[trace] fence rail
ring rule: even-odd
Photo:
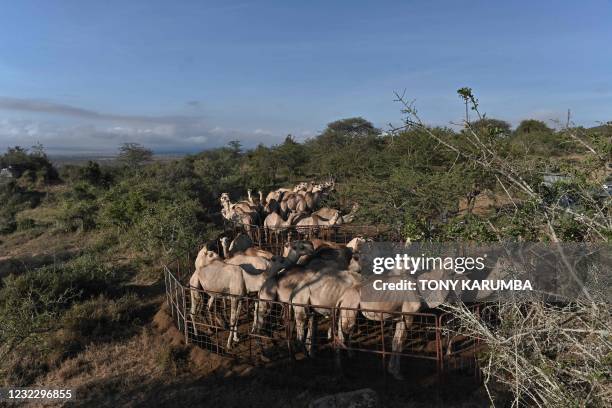
[[[381,357],[383,366],[393,356],[421,359],[433,362],[439,375],[453,368],[472,368],[478,373],[475,356],[480,344],[477,340],[451,335],[454,319],[447,313],[413,313],[369,311],[380,315],[380,320],[366,319],[359,311],[347,308],[294,304],[276,301],[265,301],[250,297],[208,292],[192,289],[182,283],[175,272],[164,266],[164,274],[167,301],[177,328],[183,333],[186,344],[193,344],[215,353],[256,363],[260,360],[294,358],[304,350],[320,352],[331,350],[337,355],[343,350],[360,355],[370,354]],[[356,311],[358,315],[350,342],[341,342],[337,335],[338,317],[342,311]],[[294,310],[295,306],[306,308],[311,335],[298,342]],[[236,326],[236,334],[239,341],[230,349],[226,348],[227,339],[232,333],[228,324],[232,300],[242,303]],[[256,307],[265,308],[265,325],[257,332],[252,331]],[[205,300],[202,307],[191,315],[192,291],[195,296],[210,299],[210,308]],[[396,323],[400,318],[411,322],[405,329],[398,330]],[[399,337],[403,340],[401,347],[393,347],[393,341]],[[480,313],[480,308],[474,307],[474,313]]]
[[[344,244],[348,243],[352,238],[359,237],[368,238],[375,241],[385,241],[394,242],[401,241],[401,237],[399,233],[391,228],[366,225],[358,225],[348,224],[328,226],[294,226],[275,228],[271,228],[258,225],[250,225],[225,220],[225,230],[235,236],[239,233],[245,233],[250,237],[254,244],[275,254],[280,254],[285,243],[295,240],[316,238],[337,243]]]

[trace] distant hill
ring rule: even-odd
[[[115,155],[48,155],[49,159],[55,166],[60,167],[66,165],[80,165],[85,164],[89,161],[94,161],[102,164],[115,165],[117,156]],[[171,153],[173,154],[154,154],[153,159],[155,161],[169,161],[181,159],[185,154]]]

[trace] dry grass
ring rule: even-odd
[[[482,368],[492,404],[500,406],[577,407],[612,407],[612,344],[610,336],[610,307],[606,302],[596,303],[578,301],[571,304],[561,305],[550,304],[540,301],[498,303],[492,310],[498,321],[491,326],[463,306],[447,306],[459,320],[462,327],[459,333],[484,340],[487,347],[482,356]]]

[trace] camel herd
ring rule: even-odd
[[[309,354],[313,353],[312,340],[316,327],[316,315],[330,316],[335,310],[337,319],[336,333],[328,332],[328,338],[334,338],[341,344],[350,345],[351,336],[356,329],[357,318],[360,313],[366,320],[394,322],[395,328],[388,370],[394,377],[400,378],[400,356],[416,311],[437,307],[448,300],[452,292],[415,293],[402,300],[381,302],[362,300],[362,292],[368,280],[360,273],[364,259],[372,255],[365,239],[360,237],[354,238],[345,245],[319,239],[295,240],[284,243],[282,256],[254,246],[248,234],[248,226],[263,225],[274,232],[292,226],[335,225],[353,220],[355,209],[343,217],[338,210],[327,208],[315,209],[322,197],[334,188],[334,182],[321,183],[300,183],[292,189],[279,189],[271,192],[264,198],[260,191],[257,202],[248,191],[248,201],[231,202],[227,193],[220,195],[225,219],[241,222],[247,232],[239,234],[233,241],[222,237],[216,248],[206,245],[199,251],[195,263],[195,270],[190,279],[190,316],[194,326],[194,334],[198,335],[196,324],[205,293],[210,297],[202,318],[213,324],[213,318],[217,324],[229,327],[227,350],[239,341],[238,322],[244,297],[255,295],[258,301],[248,303],[253,305],[252,332],[259,333],[264,329],[274,302],[283,302],[291,307],[297,341],[302,343]],[[229,323],[215,310],[217,297],[230,298]],[[418,278],[427,280],[445,278],[443,270],[423,271]]]
[[[292,226],[298,229],[315,229],[320,226],[331,226],[349,223],[353,220],[358,209],[358,205],[354,204],[350,213],[344,215],[337,209],[326,207],[318,208],[320,201],[334,189],[335,185],[334,181],[330,180],[322,183],[308,182],[302,182],[291,188],[280,188],[270,192],[265,197],[260,190],[257,198],[253,197],[251,190],[247,191],[249,199],[232,203],[228,193],[222,193],[220,197],[221,213],[225,219],[244,225],[248,229],[253,226],[264,226],[266,234],[278,234],[282,231]]]
[[[350,346],[351,336],[356,329],[357,318],[360,313],[365,319],[375,321],[392,321],[395,326],[392,347],[392,356],[389,361],[388,370],[394,377],[400,378],[400,357],[410,327],[413,323],[414,313],[439,306],[458,293],[449,290],[426,294],[421,290],[397,301],[372,302],[362,298],[363,289],[368,282],[361,269],[368,262],[360,262],[360,258],[366,258],[372,255],[366,239],[359,237],[355,238],[345,245],[319,239],[289,241],[284,245],[282,255],[276,255],[255,246],[247,234],[240,234],[231,242],[226,238],[221,239],[221,248],[217,251],[207,246],[201,249],[195,261],[195,270],[189,281],[191,298],[190,317],[194,325],[194,333],[198,335],[196,324],[205,293],[210,296],[203,318],[211,324],[216,320],[217,324],[228,327],[222,313],[215,313],[216,297],[230,298],[229,334],[227,340],[227,350],[240,340],[238,333],[238,321],[244,296],[255,295],[257,301],[248,303],[253,305],[252,332],[257,333],[263,331],[274,302],[283,302],[291,307],[297,341],[302,343],[308,353],[312,355],[312,336],[316,329],[316,315],[329,316],[335,309],[337,318],[336,333],[328,332],[328,339],[333,337],[341,344]],[[433,280],[449,278],[446,271],[432,270],[422,272],[417,279]],[[499,262],[487,272],[488,278],[499,275],[500,267]]]
[[[297,340],[303,344],[308,353],[312,354],[312,335],[315,329],[316,319],[311,313],[329,316],[334,308],[349,306],[351,310],[343,310],[338,315],[338,333],[328,332],[328,339],[336,334],[340,341],[348,343],[355,326],[358,310],[368,319],[377,321],[386,320],[397,321],[393,343],[393,352],[401,352],[412,317],[401,312],[418,312],[423,306],[432,307],[436,304],[422,305],[421,301],[376,303],[361,301],[360,288],[364,281],[361,274],[360,252],[366,240],[362,238],[355,238],[345,245],[317,239],[292,241],[285,244],[282,257],[253,246],[247,234],[240,234],[231,243],[225,238],[221,239],[222,248],[218,253],[205,245],[199,252],[195,262],[196,269],[190,280],[191,305],[190,316],[194,323],[201,309],[203,292],[210,296],[203,318],[212,324],[215,318],[217,324],[226,325],[214,310],[216,297],[222,294],[230,295],[229,334],[227,340],[227,350],[239,341],[237,326],[242,305],[241,298],[254,293],[260,301],[254,303],[252,331],[258,333],[263,329],[274,302],[284,302],[292,307]],[[399,354],[390,360],[388,371],[399,379]],[[379,310],[371,314],[369,310]]]

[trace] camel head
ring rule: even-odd
[[[221,194],[220,198],[220,202],[223,208],[229,208],[231,203],[230,198],[228,193],[225,192]]]
[[[360,255],[359,253],[353,253],[349,262],[348,269],[349,271],[357,273],[361,273]]]
[[[283,249],[283,256],[288,259],[292,262],[296,263],[301,257],[306,256],[311,256],[314,252],[314,246],[310,241],[296,240],[297,241],[287,242]]]
[[[221,238],[220,237],[220,242],[223,249],[223,256],[226,258],[230,257],[229,256],[229,238],[225,236]]]
[[[269,214],[274,212],[278,213],[280,208],[280,206],[277,200],[275,199],[271,199],[265,204],[264,209],[264,211]]]
[[[340,217],[340,213],[338,212],[337,211],[329,221],[329,225],[334,225],[339,222]]]
[[[301,182],[295,186],[292,192],[305,191],[308,189],[308,183],[304,182]]]
[[[217,253],[211,250],[210,251],[205,244],[199,252],[196,258],[195,263],[195,268],[198,269],[204,267],[212,262],[216,260],[220,260],[222,258]]]
[[[278,255],[274,255],[270,260],[270,264],[269,275],[275,275],[281,273],[284,269],[288,268],[294,264],[294,262],[291,262],[289,258],[287,258]]]
[[[330,179],[326,181],[322,184],[325,189],[333,190],[335,186],[335,182],[333,178],[330,178]]]
[[[324,190],[324,186],[321,184],[315,184],[312,188],[312,193],[322,192]]]
[[[345,245],[352,250],[355,254],[359,252],[362,246],[366,243],[366,239],[362,237],[355,237]]]

